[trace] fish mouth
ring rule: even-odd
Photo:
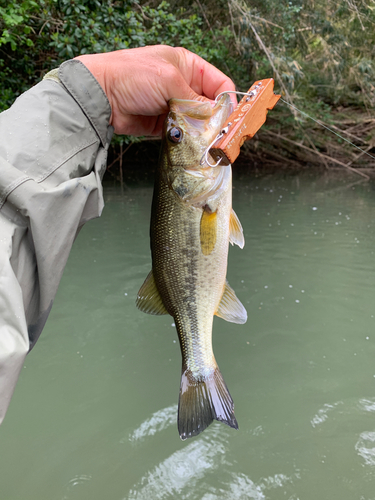
[[[173,99],[169,100],[170,114],[184,132],[192,137],[199,138],[202,146],[206,146],[212,142],[219,133],[227,119],[233,111],[233,104],[228,94],[223,94],[213,107],[211,102],[203,102],[191,100]]]

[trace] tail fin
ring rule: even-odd
[[[182,372],[179,401],[178,418],[178,431],[182,440],[197,435],[206,429],[212,422],[215,419],[226,424],[235,429],[238,429],[238,424],[234,415],[234,404],[220,371],[217,367],[211,376],[201,380],[196,380],[189,369]]]

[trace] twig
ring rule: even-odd
[[[361,179],[352,183],[344,185],[345,186],[339,186],[325,191],[326,195],[328,193],[338,192],[342,191],[347,190],[359,184],[366,182],[366,179]]]
[[[284,31],[284,29],[283,27],[276,24],[261,17],[251,14],[251,16],[255,18],[255,19],[259,19],[259,20],[276,27]],[[297,31],[299,31],[298,29]]]
[[[143,18],[149,21],[153,21],[152,20],[150,17],[146,16],[143,9],[141,5],[140,5],[136,2],[132,2],[132,4],[140,9],[141,13]]]
[[[300,162],[297,161],[289,158],[287,158],[281,155],[276,152],[271,150],[267,150],[267,155],[271,156],[275,158],[279,161],[290,164],[294,164],[298,169],[300,166]],[[261,160],[261,158],[258,154],[257,157],[258,158],[260,162]],[[251,152],[249,152],[248,155],[249,157],[251,154]]]
[[[228,8],[230,16],[232,31],[234,38],[235,39],[237,48],[238,48],[238,41],[235,30],[234,25],[234,21],[232,11],[231,3],[232,2],[228,1]],[[241,52],[239,51],[238,51],[239,53]]]
[[[361,26],[363,32],[364,30],[365,32],[365,28],[363,24],[361,19],[360,14],[354,0],[352,4],[349,0],[347,0],[347,2],[350,10],[352,8],[355,12],[357,16]]]
[[[314,151],[318,154],[319,154],[319,152],[316,147],[314,143],[311,139],[309,135],[305,133],[300,124],[298,123],[300,130],[305,138],[307,138],[307,139]],[[322,160],[326,169],[327,169],[328,171],[329,167],[324,157],[322,157]]]
[[[148,141],[160,141],[162,138],[162,136],[143,136],[145,137],[140,137],[138,138],[139,142]]]
[[[313,153],[318,154],[323,160],[323,158],[328,161],[336,163],[365,178],[369,181],[370,177],[354,168],[351,167],[337,159],[328,156],[316,150],[310,148],[297,142],[275,133],[268,130],[265,130],[262,132],[271,135],[290,143],[300,148],[305,149]]]
[[[369,146],[355,157],[354,159],[347,163],[347,166],[349,166],[356,162],[356,161],[370,150],[374,147],[374,145],[371,141]]]
[[[282,79],[274,64],[269,52],[255,28],[248,18],[249,27],[250,26],[260,47],[265,53],[274,71],[277,76],[279,84],[282,86],[286,98],[289,103],[292,104],[292,100],[290,95],[287,89],[284,84]],[[297,125],[304,136],[318,155],[319,153],[314,144],[311,140],[308,135],[305,134],[300,124],[297,121]],[[250,16],[252,15],[244,11],[236,4],[244,16]],[[292,106],[292,113],[295,119],[297,118],[296,110]],[[328,165],[323,157],[322,159],[324,164],[328,170]]]
[[[283,89],[285,95],[287,99],[291,102],[291,98],[289,93],[283,82],[283,81],[278,71],[275,66],[271,57],[266,47],[256,30],[252,23],[248,19],[249,25],[250,27],[253,32],[256,39],[261,49],[265,52],[266,56],[268,59],[273,70],[277,76],[279,83]],[[241,12],[245,15],[247,14],[243,12]],[[295,116],[296,118],[296,114],[294,114]]]
[[[123,145],[121,142],[120,147],[120,156],[119,160],[120,178],[121,192],[122,196],[124,194],[123,183],[123,172],[122,168],[123,160]],[[129,145],[126,149],[126,150],[129,149]]]
[[[202,6],[199,0],[196,0],[196,2],[198,5],[200,9],[208,27],[212,34],[214,39],[216,42],[218,41],[214,32],[212,28],[206,15],[205,11]]]
[[[40,30],[39,31],[38,36],[39,36],[41,35],[44,28],[48,23],[50,21],[47,19],[43,24]]]
[[[121,143],[120,150],[120,155],[112,161],[110,165],[107,166],[107,170],[109,170],[113,165],[119,161],[121,161],[120,162],[122,166],[122,157],[129,149],[133,144],[134,143],[129,143],[127,147],[123,152],[122,149],[122,145]]]
[[[339,134],[343,134],[351,137],[356,140],[365,144],[366,142],[365,140],[355,135],[350,133],[345,130],[340,129],[340,128],[333,124],[331,124],[331,127],[335,129],[341,133]]]
[[[208,27],[211,32],[214,39],[217,44],[218,42],[218,40],[213,30],[204,10],[201,3],[200,4],[200,0],[196,0],[196,2],[198,5],[200,9]],[[225,67],[228,74],[232,79],[233,81],[233,75],[232,77],[231,72],[225,60],[223,63]]]
[[[354,125],[347,130],[350,130],[354,128],[359,125],[361,125],[365,123],[371,123],[375,122],[375,118],[357,118],[355,125]],[[341,123],[347,124],[351,124],[353,123],[353,119],[347,118],[349,119],[343,119],[342,118]]]

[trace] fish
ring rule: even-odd
[[[247,312],[226,279],[229,243],[244,247],[244,238],[242,226],[232,207],[232,178],[231,165],[220,165],[212,168],[213,158],[208,154],[209,163],[202,161],[206,150],[221,130],[232,111],[232,105],[228,94],[223,94],[214,106],[209,102],[175,99],[169,100],[169,112],[164,123],[159,162],[156,174],[151,213],[150,238],[152,269],[138,292],[136,305],[143,312],[157,315],[168,314],[173,317],[179,339],[182,357],[182,367],[178,411],[178,431],[182,440],[198,435],[216,420],[238,430],[238,424],[234,414],[234,403],[215,359],[212,346],[213,315],[233,323],[244,324],[247,319]]]

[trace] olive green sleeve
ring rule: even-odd
[[[73,242],[81,226],[87,221],[100,215],[103,208],[103,198],[101,181],[106,167],[107,152],[114,129],[109,124],[111,110],[108,100],[98,82],[83,64],[75,59],[62,64],[58,70],[50,73],[44,80],[20,96],[10,109],[0,114],[0,362],[0,423],[3,419],[26,355],[36,342],[46,322]]]

